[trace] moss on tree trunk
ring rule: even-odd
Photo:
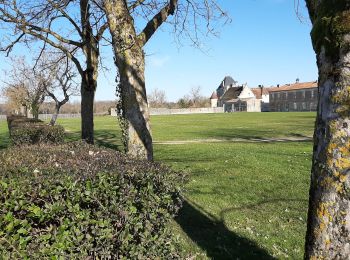
[[[153,148],[149,114],[145,84],[145,78],[144,74],[145,66],[145,62],[143,50],[143,42],[137,36],[134,26],[134,22],[129,12],[125,1],[109,0],[105,2],[105,10],[107,14],[109,27],[111,33],[116,67],[117,65],[119,76],[119,83],[122,101],[122,110],[124,118],[127,127],[126,132],[126,150],[130,155],[150,160],[153,160]]]
[[[350,255],[350,182],[349,178],[350,170],[350,50],[350,0],[322,0],[318,1],[308,0],[307,4],[313,25],[311,35],[314,48],[316,53],[319,72],[319,102],[314,137],[313,163],[312,167],[310,193],[307,231],[305,249],[305,259],[348,259]]]

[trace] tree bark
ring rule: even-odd
[[[127,151],[130,155],[143,158],[149,160],[153,160],[153,149],[150,122],[144,75],[144,55],[141,48],[134,48],[137,49],[129,52],[133,52],[126,55],[131,59],[131,62],[126,61],[122,55],[116,55],[116,63],[119,68],[125,68],[119,71],[120,77],[120,81],[122,102],[122,106],[124,117],[127,123]]]
[[[319,100],[314,137],[313,162],[312,166],[310,192],[307,231],[305,249],[305,259],[350,259],[350,181],[349,177],[350,171],[350,67],[350,2],[346,0],[322,0],[318,1],[306,0],[313,27],[311,34],[314,49],[316,53],[319,72]]]
[[[59,108],[56,104],[55,111],[55,112],[52,116],[49,124],[50,126],[54,126],[57,120],[60,108],[60,106]]]
[[[90,23],[90,15],[91,17],[89,1],[87,0],[80,0],[81,22],[83,26],[82,30],[83,38],[86,43],[83,47],[83,52],[86,58],[86,70],[82,73],[81,94],[81,119],[82,139],[88,143],[93,144],[94,142],[94,120],[93,116],[94,108],[94,102],[95,92],[97,87],[98,67],[98,60],[99,54],[98,39],[93,35],[93,31],[92,27]]]
[[[115,59],[115,63],[118,68],[120,79],[119,83],[121,94],[123,115],[128,127],[127,132],[127,145],[126,149],[128,154],[137,157],[149,160],[153,160],[153,148],[149,113],[146,93],[144,72],[145,68],[145,64],[142,41],[138,40],[134,27],[134,23],[133,19],[129,13],[125,1],[105,0],[105,10],[107,14],[109,27],[112,37],[112,41]]]
[[[31,109],[32,114],[34,119],[38,120],[39,116],[39,105],[35,104],[32,104]]]
[[[81,136],[82,140],[86,141],[87,143],[92,144],[94,143],[94,118],[93,114],[94,106],[95,88],[93,84],[91,87],[92,82],[89,83],[86,79],[83,78],[81,85]],[[91,74],[90,77],[91,79]]]

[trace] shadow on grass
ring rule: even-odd
[[[108,130],[95,130],[94,133],[95,144],[103,147],[113,149],[119,151],[123,150],[122,149],[121,137],[116,133],[114,133]],[[81,132],[66,132],[66,141],[70,142],[73,141],[77,141],[81,140],[80,133]]]
[[[191,133],[198,138],[214,138],[224,140],[240,139],[250,141],[274,142],[278,140],[279,142],[283,141],[288,142],[307,142],[312,141],[312,137],[299,133],[286,133],[280,132],[273,133],[271,129],[270,130],[248,129],[241,129],[237,128],[231,129],[225,128],[223,129],[216,129],[212,131],[207,131],[195,132]],[[278,138],[278,134],[285,135],[285,137]],[[295,140],[292,139],[295,138]]]
[[[8,148],[10,145],[10,139],[8,133],[1,133],[0,136],[0,150]]]
[[[95,130],[94,134],[95,136],[95,144],[108,148],[120,151],[123,149],[121,141],[121,137],[116,134],[106,130]]]
[[[8,148],[10,144],[9,140],[7,138],[3,138],[1,135],[0,140],[0,150]]]
[[[265,250],[259,247],[256,243],[238,235],[231,231],[225,226],[224,222],[207,213],[203,213],[199,208],[185,201],[183,207],[179,213],[179,215],[175,220],[181,227],[191,240],[195,242],[199,247],[206,251],[207,256],[213,259],[275,259]]]

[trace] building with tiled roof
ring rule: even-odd
[[[317,81],[309,82],[305,82],[301,83],[297,80],[294,84],[288,84],[271,88],[269,88],[269,96],[270,104],[269,102],[270,111],[282,112],[295,111],[317,111],[318,93],[318,85]]]
[[[298,78],[295,83],[274,87],[266,88],[260,84],[258,88],[248,88],[247,84],[238,86],[236,81],[233,80],[231,76],[226,76],[217,89],[213,93],[211,97],[211,103],[212,107],[224,107],[224,112],[230,112],[245,111],[249,112],[272,111],[279,111],[283,112],[292,111],[317,111],[318,95],[317,81],[309,82],[299,82]]]
[[[262,86],[261,86],[257,88],[251,88],[252,91],[257,99],[264,99],[264,97],[268,97],[269,95],[269,90],[272,88],[266,88]],[[268,98],[266,101],[268,102]]]
[[[223,107],[225,112],[261,112],[261,101],[256,99],[255,95],[250,88],[246,84],[239,86],[236,85],[237,82],[233,80],[231,76],[226,76],[217,89],[213,93],[211,97],[211,107]]]
[[[290,84],[286,84],[281,86],[269,88],[269,92],[273,92],[290,91],[295,90],[312,89],[317,88],[317,81],[299,83],[299,81],[294,82],[296,83]]]

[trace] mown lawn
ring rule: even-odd
[[[236,113],[234,114],[219,114],[156,116],[152,117],[152,125],[155,144],[155,159],[171,166],[188,172],[189,178],[185,193],[186,201],[182,210],[174,225],[175,233],[183,247],[192,255],[197,255],[197,259],[260,259],[283,258],[302,259],[306,220],[310,165],[311,167],[312,144],[311,140],[314,124],[315,113]],[[117,149],[121,148],[120,135],[115,117],[97,117],[95,123],[97,144]],[[58,120],[68,131],[68,140],[79,139],[80,120],[76,119]],[[5,122],[0,122],[0,148],[7,145],[7,130]],[[272,139],[274,138],[287,138],[285,142],[250,142],[251,139]],[[162,142],[201,140],[197,143],[171,144]],[[301,137],[310,137],[309,141],[287,141]],[[224,142],[209,142],[210,139],[224,140]],[[238,142],[231,139],[242,139]]]

